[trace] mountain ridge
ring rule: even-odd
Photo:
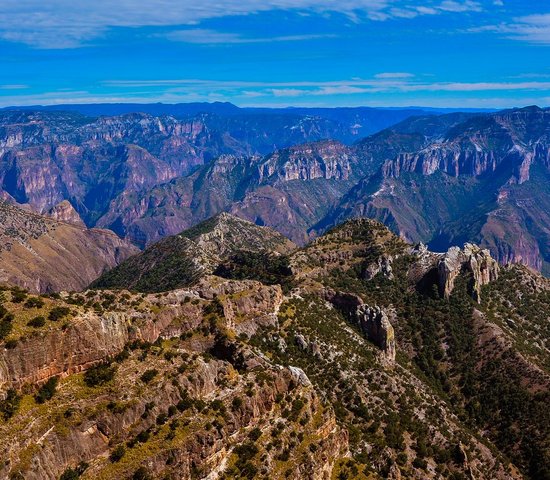
[[[224,214],[175,237],[187,244],[202,241],[202,247],[229,252],[219,269],[206,269],[185,286],[166,285],[163,275],[150,279],[157,293],[96,289],[39,298],[9,286],[1,291],[0,328],[0,436],[7,439],[9,462],[0,463],[0,474],[56,479],[60,476],[132,479],[135,475],[221,477],[300,478],[322,480],[340,475],[359,479],[392,478],[477,478],[481,480],[547,479],[548,394],[550,390],[548,316],[550,289],[548,280],[520,265],[499,267],[488,252],[471,245],[442,254],[428,251],[424,245],[409,245],[382,224],[370,219],[350,219],[302,248],[291,249],[267,229]],[[235,245],[226,227],[233,225],[237,235],[248,229],[267,239],[268,252],[258,256],[238,254],[245,242]],[[283,253],[268,253],[273,237]],[[28,450],[28,445],[38,438],[42,448]],[[177,275],[177,264],[165,270]],[[138,259],[157,247],[150,246]]]

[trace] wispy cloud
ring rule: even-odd
[[[383,72],[385,73],[380,73],[375,75],[375,78],[380,79],[397,79],[410,78],[414,77],[414,74],[405,72]]]
[[[178,30],[167,33],[165,37],[172,41],[178,41],[187,43],[212,45],[225,44],[247,44],[256,43],[279,42],[285,42],[302,41],[326,38],[336,38],[335,34],[313,34],[295,35],[255,38],[247,37],[234,33],[227,33],[206,29],[191,29],[187,30]]]
[[[28,85],[18,84],[3,84],[5,85],[0,84],[0,90],[19,90],[28,89],[29,87]]]
[[[479,3],[474,1],[468,0],[461,2],[453,0],[445,0],[437,7],[441,10],[449,12],[455,12],[482,11],[482,7]]]
[[[494,32],[510,39],[522,41],[534,44],[546,45],[550,45],[550,13],[523,16],[515,18],[511,23],[503,23],[496,25],[488,25],[468,30],[475,33],[480,32]]]
[[[392,18],[410,18],[420,15],[431,15],[435,13],[477,11],[481,8],[478,3],[471,0],[445,0],[436,6],[418,6],[414,0],[221,0],[214,2],[193,2],[178,0],[139,1],[135,0],[2,0],[0,7],[0,39],[24,43],[39,48],[73,48],[84,44],[103,34],[111,27],[172,27],[182,25],[199,25],[203,20],[232,16],[241,16],[277,10],[291,11],[300,14],[336,12],[346,15],[355,22],[364,19],[383,21]],[[222,35],[229,35],[229,41],[238,42],[240,38],[219,32],[217,44],[222,42]],[[184,33],[182,38],[192,39],[189,33]]]
[[[446,92],[522,91],[541,91],[550,90],[550,82],[536,81],[508,82],[427,82],[417,81],[408,74],[396,74],[402,76],[379,76],[387,74],[380,74],[372,79],[359,79],[328,81],[321,82],[313,81],[281,82],[231,81],[191,79],[151,80],[113,80],[105,82],[105,86],[130,89],[143,87],[178,89],[185,91],[241,90],[256,91],[268,95],[282,96],[286,94],[290,96],[296,96],[300,94],[323,95],[332,94],[348,94],[372,92],[433,92],[437,91]]]

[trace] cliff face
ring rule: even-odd
[[[70,202],[66,200],[64,200],[50,209],[46,214],[47,216],[64,223],[68,223],[76,225],[81,227],[85,227],[84,223]]]
[[[39,112],[6,112],[0,113],[0,188],[21,203],[30,203],[38,212],[45,212],[63,200],[70,200],[88,226],[109,226],[105,222],[98,224],[99,218],[116,214],[110,204],[121,196],[148,190],[173,178],[190,174],[198,167],[207,164],[221,155],[230,154],[241,156],[265,155],[277,149],[296,144],[328,138],[346,136],[344,128],[336,122],[318,117],[294,115],[251,115],[239,117],[221,117],[211,114],[200,114],[191,118],[179,119],[168,116],[159,117],[138,113],[127,114],[114,117],[89,118],[75,113]],[[220,211],[215,210],[198,219],[202,220]]]
[[[473,279],[473,283],[471,289],[474,299],[480,302],[481,289],[485,285],[498,279],[499,265],[491,256],[488,250],[483,250],[476,246],[471,244],[466,244],[462,250],[457,247],[452,247],[439,261],[437,267],[440,292],[444,297],[449,298],[453,290],[456,277],[465,270],[471,272]]]
[[[336,423],[333,412],[322,404],[302,370],[277,366],[234,338],[237,334],[254,335],[257,330],[277,323],[276,313],[283,299],[279,286],[268,287],[253,281],[234,282],[211,277],[203,279],[195,289],[173,291],[161,296],[89,291],[82,295],[63,294],[59,300],[45,299],[39,310],[49,319],[48,312],[68,304],[70,312],[61,321],[48,321],[46,326],[29,335],[20,315],[26,308],[15,302],[14,292],[4,291],[4,304],[15,313],[10,341],[16,345],[2,351],[0,358],[0,391],[4,399],[8,389],[24,390],[53,377],[61,379],[54,398],[45,405],[36,404],[0,427],[0,435],[8,447],[0,471],[1,478],[18,474],[35,479],[56,479],[68,469],[84,468],[83,478],[129,478],[144,464],[149,475],[160,476],[172,473],[184,478],[214,478],[240,461],[250,467],[261,447],[262,466],[272,472],[272,478],[297,477],[318,480],[330,479],[337,461],[348,454],[348,434]],[[115,380],[82,380],[82,371],[100,368],[107,362]],[[122,459],[108,460],[115,445],[122,447]],[[268,439],[277,437],[284,444],[267,449],[263,447]],[[302,453],[298,463],[281,451],[285,449]],[[145,380],[147,372],[154,372],[151,379]],[[285,414],[286,408],[292,408],[292,415]]]
[[[352,168],[350,163],[355,163],[356,159],[349,160],[353,155],[352,150],[341,144],[334,142],[322,142],[317,144],[310,144],[303,146],[293,147],[273,154],[264,159],[258,169],[258,181],[262,183],[266,182],[299,180],[306,181],[321,178],[328,179],[345,180],[349,179]]]
[[[19,285],[34,292],[51,292],[63,290],[81,290],[106,269],[112,268],[137,251],[137,249],[108,230],[88,229],[77,224],[64,223],[23,210],[2,201],[0,205],[0,282]],[[65,214],[61,215],[60,210],[56,210],[58,215],[72,216],[70,209],[65,208]]]
[[[393,327],[390,322],[387,313],[378,307],[370,307],[367,305],[361,305],[358,309],[356,315],[361,328],[366,334],[369,339],[382,349],[387,359],[391,362],[395,362],[396,348],[395,335]]]

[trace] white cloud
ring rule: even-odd
[[[421,14],[424,15],[434,15],[440,13],[436,8],[429,7],[423,6],[418,6],[414,8]]]
[[[379,89],[371,87],[367,88],[347,85],[343,85],[339,86],[334,86],[322,87],[319,89],[308,92],[313,95],[345,95],[367,93],[375,93]]]
[[[380,73],[375,75],[375,78],[380,79],[399,79],[410,78],[414,77],[414,74],[405,72],[383,72],[385,73]]]
[[[300,89],[270,89],[265,93],[271,93],[273,96],[278,97],[297,97],[302,95],[307,94],[307,91]]]
[[[325,98],[331,95],[330,105],[408,106],[413,105],[435,106],[465,108],[470,107],[486,107],[501,108],[534,104],[545,106],[550,104],[550,82],[463,83],[459,82],[439,83],[423,83],[405,79],[401,80],[384,80],[380,79],[368,80],[357,79],[328,82],[229,82],[200,80],[182,81],[178,83],[166,80],[161,91],[153,91],[145,89],[131,90],[122,94],[105,93],[101,94],[85,91],[62,91],[24,95],[0,95],[0,106],[78,103],[93,103],[108,102],[115,103],[134,102],[138,103],[159,102],[169,103],[201,101],[228,100],[241,105],[254,105],[271,104],[275,101],[282,106],[294,105],[309,105],[326,106]],[[455,98],[451,94],[426,96],[426,92],[456,92]],[[499,97],[499,92],[509,92]],[[475,92],[484,93],[476,97]],[[166,87],[176,84],[172,89]]]
[[[24,43],[37,48],[73,48],[88,43],[113,27],[173,27],[181,25],[199,25],[203,20],[231,16],[241,16],[276,10],[285,10],[304,15],[332,12],[343,13],[356,22],[366,18],[371,20],[382,21],[397,17],[411,18],[416,16],[447,12],[480,11],[479,3],[469,0],[445,0],[438,6],[417,6],[413,0],[226,0],[195,2],[182,0],[2,0],[0,4],[0,38],[10,41]],[[235,44],[241,38],[231,33],[217,33],[217,37],[211,35],[212,40],[222,44],[224,37]],[[191,33],[179,33],[184,37],[191,38]],[[296,41],[305,37],[297,35]],[[289,42],[294,37],[287,37]]]
[[[481,5],[477,2],[471,0],[467,0],[463,2],[459,2],[454,0],[445,0],[437,7],[441,10],[448,12],[464,12],[473,11],[478,12],[482,11]]]
[[[325,38],[333,38],[337,36],[330,34],[322,35],[312,34],[271,37],[259,38],[255,38],[245,37],[239,34],[233,33],[225,33],[207,29],[191,29],[189,30],[179,30],[170,32],[164,36],[170,40],[196,44],[216,45],[223,44],[246,44],[257,43],[301,41]]]
[[[522,41],[534,44],[546,45],[550,45],[550,13],[546,14],[538,14],[520,17],[515,18],[511,23],[503,23],[496,25],[488,25],[468,30],[475,33],[482,32],[494,32],[510,39]]]
[[[7,84],[1,85],[0,83],[0,90],[17,90],[28,89],[29,87],[28,85],[18,84]]]
[[[414,80],[414,77],[404,76],[409,74],[397,74],[402,76],[391,76],[395,74],[378,74],[374,79],[354,79],[319,82],[313,81],[277,82],[235,81],[188,79],[154,80],[112,80],[104,82],[104,86],[129,89],[142,88],[167,88],[171,91],[208,91],[223,90],[234,91],[238,90],[257,91],[263,91],[278,96],[296,96],[302,93],[324,95],[329,94],[347,94],[373,92],[431,92],[438,91],[453,92],[518,91],[550,91],[550,82],[540,81],[500,82],[435,82],[431,83]]]

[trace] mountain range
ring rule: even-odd
[[[11,110],[0,112],[0,186],[6,200],[29,207],[41,214],[68,200],[88,227],[108,228],[141,248],[225,211],[261,225],[269,225],[301,245],[349,217],[364,216],[379,219],[407,241],[427,243],[432,249],[441,250],[470,241],[486,246],[501,263],[520,262],[542,272],[549,273],[550,245],[548,192],[550,111],[534,107],[497,112],[458,112],[448,113],[361,109],[304,111],[242,111],[226,104],[205,106],[196,104],[179,108],[181,118],[132,112],[114,117],[90,117],[76,112]],[[355,125],[380,122],[380,115],[389,115],[383,121],[406,119],[362,139]]]

